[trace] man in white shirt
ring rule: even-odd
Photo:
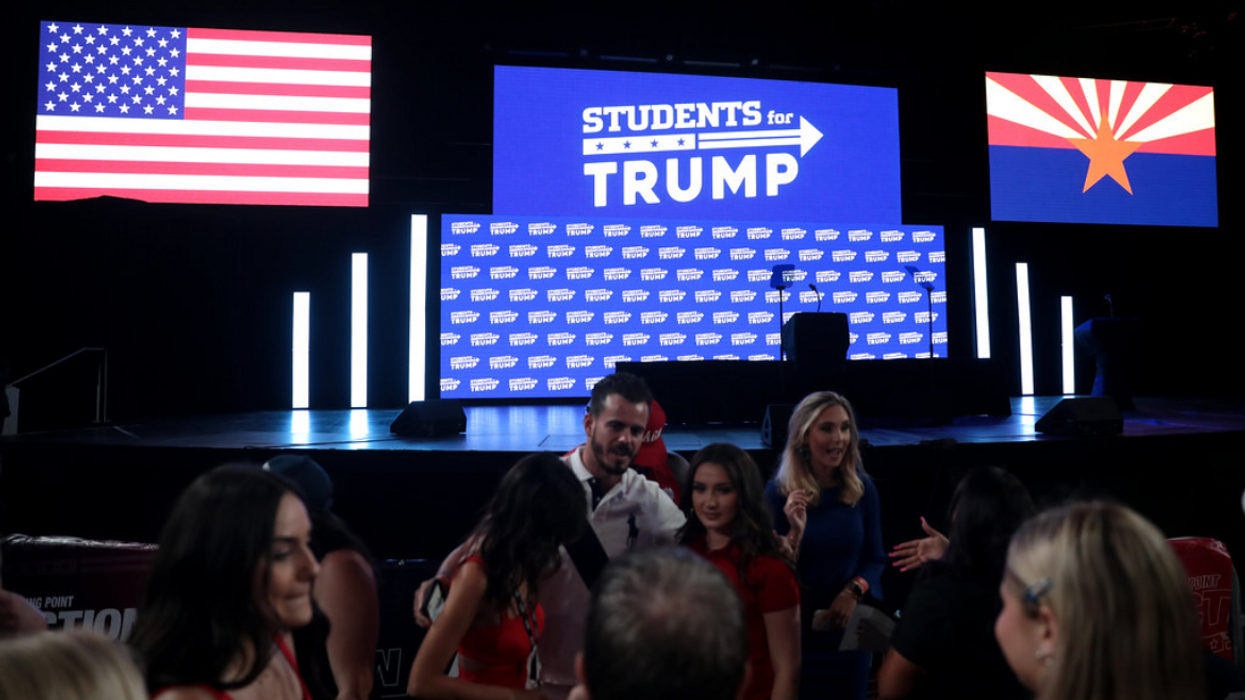
[[[673,543],[686,518],[660,486],[630,468],[642,444],[652,396],[643,380],[631,374],[617,373],[604,378],[594,386],[584,425],[587,441],[563,458],[585,487],[589,507],[588,519],[607,556],[613,559],[630,550]],[[542,690],[552,699],[564,697],[575,683],[574,660],[583,643],[589,591],[570,559],[564,554],[561,569],[541,584],[540,597],[547,618],[540,644]]]

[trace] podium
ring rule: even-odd
[[[801,312],[793,314],[781,328],[781,348],[792,365],[798,377],[823,374],[845,363],[850,341],[847,315],[842,313],[819,313]]]

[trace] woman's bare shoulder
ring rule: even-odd
[[[165,689],[153,696],[153,700],[216,700],[217,696],[201,686],[191,686],[173,686]]]

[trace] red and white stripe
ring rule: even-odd
[[[39,115],[37,121],[35,197],[41,200],[64,200],[109,195],[161,202],[367,206],[370,138],[371,37],[192,29],[187,31],[185,111],[181,121]]]

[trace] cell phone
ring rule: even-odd
[[[447,592],[444,583],[439,579],[434,579],[426,594],[423,602],[421,606],[421,611],[429,620],[434,621],[439,617],[443,609]]]

